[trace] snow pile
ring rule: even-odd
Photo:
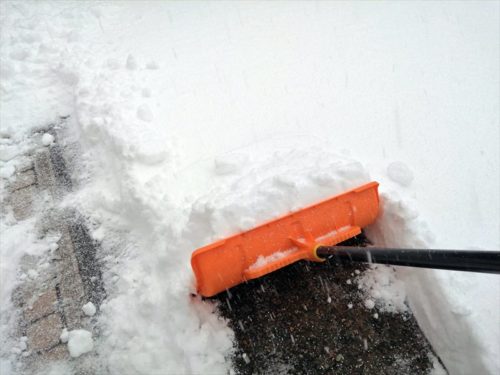
[[[239,231],[249,229],[265,221],[306,206],[326,197],[339,193],[369,181],[369,175],[360,163],[349,158],[326,151],[301,149],[297,147],[294,151],[274,151],[270,157],[253,155],[248,153],[247,157],[251,162],[251,169],[240,168],[238,172],[222,178],[216,175],[212,181],[212,188],[208,193],[204,192],[192,203],[184,236],[194,239],[193,246],[198,247],[203,244]],[[230,160],[232,155],[224,156]]]

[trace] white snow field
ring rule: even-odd
[[[497,1],[453,2],[145,2],[5,2],[0,3],[1,47],[0,175],[2,189],[17,167],[30,131],[69,114],[66,136],[81,145],[80,190],[68,198],[92,219],[94,237],[103,241],[107,300],[100,308],[99,322],[104,328],[101,338],[74,332],[73,356],[96,350],[104,370],[113,374],[218,374],[230,371],[228,358],[232,345],[232,331],[212,313],[215,307],[189,294],[195,290],[189,259],[196,247],[370,180],[380,181],[383,215],[367,233],[378,245],[461,249],[500,248],[500,106],[499,77],[500,7]],[[500,276],[402,268],[377,267],[361,280],[373,308],[397,311],[409,304],[420,326],[450,374],[500,374]],[[3,219],[1,226],[2,375],[14,371],[17,359],[8,347],[15,312],[8,299],[18,279],[14,271],[23,252],[31,247],[20,242],[17,232],[29,232],[32,224]]]

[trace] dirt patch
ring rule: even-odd
[[[258,279],[238,286],[213,298],[219,301],[219,313],[229,320],[230,327],[234,330],[236,339],[233,365],[238,374],[376,374],[427,374],[433,366],[429,357],[430,347],[411,313],[391,314],[365,308],[362,293],[353,282],[349,283],[356,275],[354,270],[364,271],[365,265],[336,265],[332,259],[322,263],[299,262]],[[361,245],[367,242],[365,237],[361,236],[342,244],[347,245]]]

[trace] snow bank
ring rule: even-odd
[[[497,275],[492,275],[463,272],[430,270],[401,267],[391,267],[376,265],[359,281],[384,311],[405,311],[405,303],[408,303],[419,325],[450,374],[467,374],[476,373],[495,374],[500,372],[500,362],[497,357],[500,352],[500,301],[500,280]],[[368,230],[368,234],[378,245],[392,247],[423,248],[427,247],[446,248],[446,242],[439,243],[419,216],[414,204],[410,204],[408,199],[402,198],[394,192],[383,195],[383,213],[378,222]]]

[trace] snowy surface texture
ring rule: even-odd
[[[446,248],[499,248],[500,207],[499,132],[499,6],[498,2],[284,3],[53,2],[28,4],[1,2],[1,132],[0,173],[2,184],[16,171],[16,160],[28,132],[69,114],[67,136],[80,143],[84,152],[80,174],[83,188],[71,199],[99,225],[94,228],[94,237],[102,241],[108,299],[100,308],[103,331],[99,348],[102,364],[114,374],[225,373],[233,333],[213,313],[214,306],[188,295],[195,287],[188,260],[194,248],[375,178],[382,184],[383,215],[368,233],[378,245],[417,247],[431,245]],[[451,374],[500,373],[500,279],[492,276],[381,267],[360,281],[373,304],[398,311],[407,300],[427,337]],[[2,266],[9,264],[5,282],[2,268],[2,341],[5,317],[12,317],[9,295],[15,282],[15,271],[23,241],[35,242],[13,232],[29,233],[30,228],[13,225],[2,230]],[[75,341],[75,353],[89,347],[84,339]]]

